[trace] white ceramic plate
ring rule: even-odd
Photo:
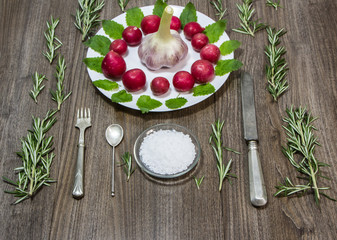
[[[151,112],[163,112],[177,110],[192,106],[204,100],[212,95],[212,94],[201,96],[193,96],[193,92],[182,93],[175,90],[172,84],[172,79],[175,73],[182,70],[190,72],[191,66],[196,60],[200,59],[200,54],[193,50],[190,41],[186,40],[182,30],[180,33],[182,38],[188,46],[188,55],[184,60],[174,67],[169,69],[165,68],[156,71],[152,71],[146,68],[146,66],[141,63],[138,54],[138,46],[132,47],[128,46],[128,53],[124,57],[128,70],[135,68],[140,68],[145,72],[147,79],[146,87],[142,90],[137,92],[131,93],[134,99],[130,102],[118,103],[126,107],[139,110],[138,106],[136,104],[139,97],[143,95],[147,95],[156,100],[160,101],[162,105],[155,109],[151,110]],[[154,78],[159,76],[167,78],[170,82],[170,90],[165,94],[161,96],[154,96],[150,88],[150,83]],[[183,97],[188,101],[183,107],[176,109],[171,109],[165,106],[165,102],[166,100],[178,97]],[[203,13],[197,12],[198,22],[200,25],[204,27],[210,24],[214,23],[214,21]],[[223,76],[216,76],[211,83],[215,88],[216,92],[225,82],[229,75],[229,73]],[[124,87],[121,80],[116,82],[120,85],[118,90],[108,91],[98,88],[100,92],[110,99],[113,94],[124,89]],[[88,68],[89,75],[92,81],[103,79],[106,79],[104,75]],[[127,27],[126,20],[126,12],[112,19],[112,20],[121,24],[125,27]],[[144,16],[151,15],[154,7],[153,5],[140,8],[144,14]],[[225,31],[218,41],[214,44],[219,47],[224,41],[228,41],[229,38]],[[174,15],[179,17],[184,7],[172,5],[170,5],[174,10]],[[100,54],[89,48],[87,54],[87,58],[98,57],[102,57]],[[230,59],[234,59],[234,54],[232,53],[225,56],[221,56],[221,60]],[[95,35],[102,35],[108,37],[102,27]]]

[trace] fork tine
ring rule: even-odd
[[[90,108],[88,108],[88,118],[92,117],[90,115]]]
[[[77,111],[77,120],[79,118],[80,110],[79,108]]]
[[[84,110],[84,118],[87,118],[87,111],[85,107]]]
[[[83,108],[81,108],[80,118],[83,118]]]

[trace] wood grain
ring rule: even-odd
[[[266,89],[264,46],[267,42],[266,31],[257,33],[255,38],[233,32],[232,29],[239,26],[238,11],[235,4],[240,1],[223,1],[227,9],[227,32],[231,38],[243,42],[234,55],[244,63],[242,70],[249,71],[254,78],[255,85],[257,118],[260,141],[260,152],[269,201],[265,208],[253,208],[249,201],[247,148],[243,138],[239,71],[232,73],[222,88],[208,99],[187,109],[172,112],[144,114],[112,103],[93,87],[82,61],[86,54],[86,48],[82,43],[80,34],[73,25],[73,16],[78,6],[76,1],[0,0],[0,157],[0,175],[15,178],[13,169],[21,164],[15,154],[20,148],[20,140],[31,127],[31,115],[43,117],[47,110],[56,107],[50,98],[49,89],[56,86],[54,75],[56,63],[50,65],[41,54],[46,50],[43,34],[50,16],[60,19],[57,35],[63,43],[60,53],[64,56],[67,64],[65,90],[73,92],[70,99],[65,102],[57,116],[58,121],[48,134],[54,136],[55,157],[51,175],[57,182],[49,187],[45,187],[32,199],[17,205],[10,205],[15,199],[2,191],[12,189],[8,184],[1,183],[0,199],[1,239],[335,239],[337,232],[335,221],[337,214],[337,204],[323,197],[320,208],[316,206],[312,195],[290,198],[274,198],[275,186],[287,176],[296,176],[295,172],[281,152],[281,145],[285,144],[286,137],[282,127],[286,106],[306,106],[318,119],[315,123],[318,139],[322,146],[316,150],[316,157],[332,166],[323,171],[331,180],[321,180],[321,186],[332,186],[330,194],[336,198],[337,168],[336,132],[337,126],[336,102],[337,98],[336,74],[337,4],[335,0],[281,1],[282,8],[276,11],[266,6],[264,0],[252,1],[256,12],[255,17],[275,28],[285,28],[287,32],[280,40],[287,50],[286,58],[290,68],[288,78],[290,88],[275,104]],[[116,150],[116,160],[125,152],[131,151],[136,138],[147,127],[162,122],[170,122],[186,126],[199,138],[202,148],[201,161],[191,174],[174,181],[162,181],[151,179],[138,169],[127,183],[122,169],[116,167],[116,197],[110,198],[110,175],[112,151],[104,139],[105,128],[112,123],[120,123],[125,130],[124,140]],[[226,153],[226,158],[233,158],[233,172],[239,177],[230,185],[227,181],[221,193],[217,191],[218,179],[214,156],[208,142],[210,126],[216,119],[225,120],[223,145],[239,150],[241,155]],[[92,110],[92,127],[86,132],[85,197],[79,201],[73,199],[71,194],[77,150],[78,130],[74,127],[76,110],[84,105]],[[31,75],[36,71],[45,74],[49,80],[45,82],[46,87],[38,98],[37,106],[28,94],[32,87]],[[121,13],[116,1],[107,1],[100,18],[109,20]],[[215,19],[215,13],[208,1],[193,0],[197,10]],[[128,8],[152,4],[156,1],[133,0],[129,2]],[[193,175],[205,178],[199,191],[195,185]],[[185,6],[188,1],[170,0],[170,4]]]

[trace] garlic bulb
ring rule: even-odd
[[[185,42],[181,38],[179,33],[174,30],[170,30],[170,26],[171,20],[173,13],[173,7],[167,6],[164,11],[161,20],[159,28],[157,32],[146,35],[138,49],[138,54],[141,61],[143,63],[151,70],[157,70],[163,67],[172,67],[179,63],[187,54],[188,48]]]

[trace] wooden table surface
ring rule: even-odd
[[[337,198],[337,150],[336,145],[337,113],[336,109],[337,91],[336,77],[337,53],[337,2],[333,0],[304,0],[281,1],[282,8],[275,10],[265,5],[265,0],[252,1],[256,12],[254,19],[258,18],[276,28],[285,28],[288,32],[280,40],[287,50],[285,57],[289,65],[288,81],[291,88],[275,103],[266,89],[264,46],[268,43],[266,31],[258,32],[255,38],[231,31],[239,26],[238,11],[235,4],[241,1],[223,1],[227,9],[227,32],[231,39],[242,41],[240,49],[235,52],[235,57],[245,64],[240,71],[233,72],[223,86],[212,96],[200,103],[186,109],[163,113],[141,113],[110,102],[92,85],[83,61],[87,49],[81,41],[81,34],[75,28],[73,15],[78,7],[77,1],[55,0],[0,0],[0,130],[0,175],[15,179],[14,168],[20,166],[20,161],[16,154],[20,149],[20,138],[26,135],[31,126],[31,115],[43,117],[48,110],[57,107],[50,97],[49,90],[57,85],[54,76],[56,61],[50,65],[41,53],[46,50],[43,34],[50,16],[61,19],[56,34],[63,43],[60,52],[65,58],[67,66],[65,81],[65,91],[72,91],[72,96],[61,106],[61,111],[56,114],[57,122],[47,134],[54,137],[55,156],[50,176],[58,181],[49,187],[45,187],[31,200],[27,200],[17,205],[11,205],[15,200],[13,196],[2,191],[14,189],[2,181],[0,195],[0,239],[335,239],[337,234],[337,203],[322,197],[320,209],[315,203],[312,194],[301,197],[287,198],[274,198],[275,186],[287,176],[295,180],[297,173],[281,152],[281,146],[286,143],[286,136],[282,127],[286,106],[306,106],[318,119],[314,124],[319,129],[315,133],[322,146],[316,149],[315,156],[320,160],[332,166],[323,170],[332,180],[320,180],[321,186],[331,186],[330,195]],[[110,195],[110,176],[112,152],[104,137],[106,127],[112,123],[120,123],[125,131],[124,141],[115,149],[117,162],[125,151],[132,151],[134,142],[139,134],[146,128],[159,123],[175,123],[189,128],[200,140],[202,151],[200,162],[191,174],[174,181],[153,180],[137,169],[128,183],[121,168],[115,167],[115,179],[116,197]],[[249,195],[247,148],[243,136],[241,105],[240,74],[242,70],[250,72],[254,79],[256,108],[260,142],[260,153],[269,201],[264,208],[256,208],[251,205]],[[92,110],[92,126],[86,133],[85,184],[85,197],[79,201],[72,198],[72,191],[79,131],[74,127],[77,108],[85,106]],[[241,155],[225,152],[225,159],[233,159],[232,172],[238,176],[231,183],[225,182],[222,192],[218,192],[218,176],[215,157],[208,142],[212,123],[218,119],[225,120],[223,144],[239,151]],[[29,95],[32,85],[31,76],[36,71],[43,73],[48,79],[36,105]],[[122,13],[116,1],[107,1],[101,13],[101,19],[110,19]],[[192,0],[197,10],[215,19],[215,13],[208,1]],[[127,8],[154,4],[155,1],[130,0]],[[206,177],[198,190],[192,176]],[[184,6],[188,1],[170,0],[170,4]]]

